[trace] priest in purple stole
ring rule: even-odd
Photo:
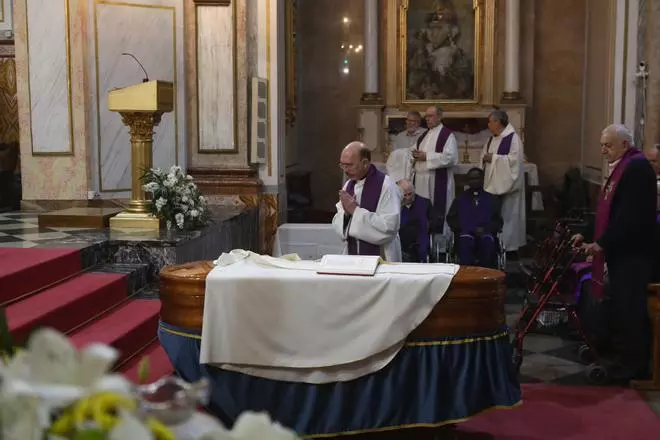
[[[482,153],[482,161],[485,174],[484,188],[486,192],[499,196],[504,224],[501,237],[506,252],[515,252],[526,244],[526,213],[523,164],[524,160],[523,143],[515,128],[510,124],[508,114],[502,110],[494,110],[488,117],[488,128],[494,134],[485,144]]]
[[[468,184],[470,188],[459,195],[453,202],[448,213],[447,222],[453,232],[460,265],[475,265],[496,268],[498,247],[497,234],[501,231],[503,223],[501,215],[499,200],[495,196],[483,190],[484,172],[479,168],[472,168],[467,175]]]
[[[449,231],[445,221],[447,212],[455,193],[454,185],[453,168],[458,162],[458,147],[456,138],[449,128],[445,127],[441,122],[442,116],[442,108],[433,105],[426,110],[425,115],[428,131],[420,136],[416,146],[412,148],[412,154],[414,161],[414,174],[413,183],[415,187],[416,194],[429,200],[432,205],[434,216],[433,222],[441,225],[443,235],[447,236]]]
[[[398,262],[402,260],[400,239],[398,234],[400,222],[401,195],[398,187],[388,176],[377,170],[371,162],[371,151],[361,142],[352,142],[343,149],[340,158],[340,166],[348,178],[343,187],[339,192],[339,201],[336,205],[337,212],[332,221],[333,227],[346,243],[345,253],[352,255],[377,255],[391,262]]]
[[[401,212],[401,216],[400,229],[399,233],[400,237],[404,262],[426,262],[429,255],[430,241],[430,229],[431,207],[429,200],[415,194],[414,186],[408,181],[404,179],[399,181],[398,184],[401,189],[403,196]]]
[[[607,368],[611,378],[625,380],[647,376],[650,362],[651,331],[647,307],[647,286],[651,279],[653,260],[658,251],[655,247],[656,219],[656,184],[655,173],[650,163],[639,150],[635,149],[631,132],[624,126],[616,124],[607,127],[601,134],[601,150],[609,165],[608,177],[601,191],[596,216],[594,242],[584,244],[582,235],[574,236],[575,245],[580,245],[586,254],[593,256],[592,269],[592,295],[597,298],[602,297],[604,290],[604,277],[606,270],[609,281],[607,292],[611,300],[614,320],[612,337],[621,339],[619,359]]]

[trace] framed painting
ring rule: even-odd
[[[401,0],[400,13],[400,61],[401,65],[400,80],[403,104],[459,103],[479,103],[480,90],[482,35],[482,0]]]

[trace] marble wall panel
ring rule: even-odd
[[[249,169],[248,126],[249,128],[248,101],[249,78],[248,47],[250,43],[247,28],[248,1],[230,1],[231,5],[196,3],[191,0],[184,3],[186,11],[186,66],[188,101],[186,106],[189,117],[187,121],[188,155],[191,167],[221,170]],[[205,35],[204,39],[210,39],[210,44],[217,44],[219,31],[215,22],[213,29],[202,30],[203,34],[199,33],[198,22],[205,21],[204,15],[220,13],[212,11],[212,8],[226,9],[232,8],[232,28],[236,36],[232,50],[233,56],[232,62],[235,66],[233,82],[220,82],[216,76],[206,75],[207,70],[216,71],[219,66],[201,62],[198,51],[201,35]],[[226,114],[220,114],[215,110],[210,114],[205,114],[200,104],[200,95],[208,94],[207,98],[213,98],[217,100],[217,96],[213,97],[209,90],[216,90],[215,87],[226,89],[232,88],[235,97],[233,110],[236,120],[234,128],[235,149],[199,151],[205,145],[200,140],[200,121],[221,119],[228,120]],[[222,145],[216,140],[212,145]],[[200,79],[200,75],[208,80]]]
[[[39,70],[51,70],[52,66],[48,64],[30,64],[28,39],[41,34],[41,40],[35,43],[46,48],[61,43],[55,42],[55,33],[41,31],[36,28],[31,33],[28,27],[28,6],[32,9],[37,5],[44,5],[39,12],[45,16],[56,12],[53,8],[59,3],[63,15],[65,10],[65,0],[34,2],[30,0],[14,0],[13,5],[13,19],[16,61],[16,79],[21,156],[21,168],[23,191],[23,200],[78,200],[87,199],[89,178],[88,153],[89,128],[88,119],[89,110],[88,103],[89,91],[86,87],[85,79],[87,67],[85,63],[86,51],[85,37],[87,32],[85,20],[78,19],[84,14],[86,0],[68,0],[69,24],[69,38],[67,50],[70,56],[71,94],[71,108],[73,128],[73,154],[61,155],[34,155],[32,149],[33,127],[30,100],[30,73]],[[49,20],[46,28],[53,29]],[[67,130],[65,126],[59,130]]]
[[[236,96],[235,92],[236,82],[235,46],[234,7],[197,6],[196,10],[197,24],[197,64],[198,68],[197,79],[199,114],[199,153],[235,152],[237,147],[236,112]]]
[[[0,38],[13,38],[13,28],[12,5],[12,0],[0,0]]]
[[[69,34],[69,0],[28,0],[27,5],[27,47],[29,68],[28,73],[28,81],[32,134],[32,152],[36,155],[59,155],[72,154],[74,149],[72,128],[71,89]]]
[[[175,83],[175,106],[172,112],[164,115],[154,134],[153,158],[155,167],[168,167],[185,162],[184,134],[185,120],[185,97],[183,55],[183,0],[143,0],[134,2],[95,0],[89,9],[90,30],[88,43],[91,51],[90,66],[95,116],[93,120],[94,130],[93,179],[97,190],[109,197],[118,192],[129,190],[131,185],[131,166],[130,139],[128,129],[122,122],[119,114],[109,111],[107,107],[107,94],[112,88],[127,86],[142,82],[144,75],[139,65],[125,53],[133,54],[144,67],[150,78]]]

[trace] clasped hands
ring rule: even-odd
[[[358,206],[356,199],[344,190],[339,190],[339,198],[343,208],[345,212],[352,216],[355,210]]]
[[[413,148],[412,151],[412,156],[415,162],[422,162],[426,161],[426,152]]]
[[[492,161],[492,153],[486,153],[485,155],[484,153],[483,162],[486,163],[491,163]]]
[[[596,242],[590,243],[584,243],[584,237],[580,234],[576,234],[571,237],[571,241],[572,245],[576,248],[580,248],[585,254],[589,256],[593,256],[598,253],[603,251],[602,247]]]

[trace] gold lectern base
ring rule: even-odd
[[[151,214],[145,213],[133,213],[124,211],[111,218],[110,219],[110,229],[131,229],[160,230],[161,226],[161,221],[156,217]]]

